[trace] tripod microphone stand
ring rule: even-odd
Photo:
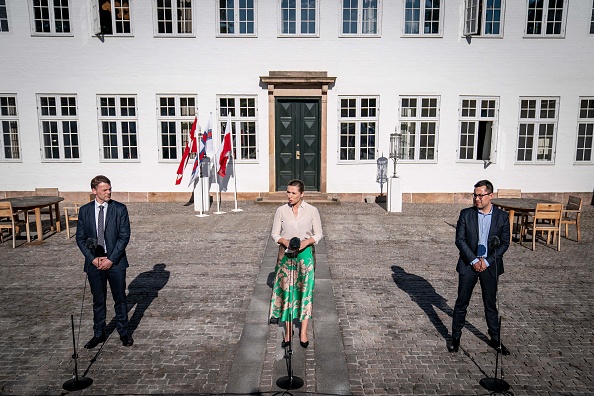
[[[498,318],[499,334],[499,344],[496,351],[495,374],[495,378],[485,377],[479,381],[480,385],[484,388],[492,392],[497,393],[505,392],[510,389],[510,385],[503,378],[503,361],[502,350],[501,333],[502,317],[500,314]],[[498,290],[498,278],[497,255],[496,250],[500,243],[500,239],[496,236],[491,236],[489,239],[489,247],[495,250],[495,266],[496,286],[496,290]],[[500,378],[498,378],[498,365],[501,357]],[[499,314],[499,298],[497,298],[497,310]]]
[[[78,376],[78,363],[77,365],[78,357],[75,337],[74,320],[73,315],[71,315],[72,332],[73,346],[73,353],[72,357],[74,361],[73,377],[62,385],[63,389],[69,391],[75,391],[84,389],[90,386],[94,381],[90,378],[85,376],[81,377]]]
[[[77,350],[73,315],[71,315],[72,334],[73,346],[73,353],[72,358],[74,361],[73,378],[63,383],[62,388],[68,391],[73,391],[85,389],[93,383],[92,379],[86,376],[88,369],[85,372],[82,377],[78,377],[78,355]],[[106,256],[103,246],[99,245],[97,239],[93,238],[88,238],[85,243],[86,247],[96,256],[94,257]],[[82,319],[82,312],[84,304],[88,275],[86,272],[85,277],[85,282],[83,292],[79,322],[79,334],[80,332],[80,327]]]
[[[298,389],[304,385],[304,380],[301,378],[293,375],[292,362],[293,349],[292,348],[293,333],[292,329],[293,321],[293,299],[294,287],[292,287],[293,283],[294,270],[289,269],[289,327],[288,333],[289,339],[289,344],[287,349],[285,346],[285,359],[287,367],[287,376],[280,377],[276,382],[276,384],[279,388],[287,390]],[[296,258],[299,252],[300,242],[299,238],[295,237],[289,241],[289,247],[284,253],[290,258],[286,263],[295,266],[296,264]]]

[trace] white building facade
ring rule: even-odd
[[[302,177],[310,191],[358,197],[381,191],[376,179],[377,159],[390,154],[390,133],[403,135],[397,170],[407,197],[451,197],[471,191],[475,181],[487,178],[500,188],[518,188],[527,193],[592,193],[594,186],[594,5],[592,0],[115,0],[0,0],[0,194],[8,195],[41,187],[58,187],[62,193],[88,191],[90,178],[100,173],[109,176],[116,191],[128,193],[129,200],[167,200],[179,194],[188,195],[189,164],[180,185],[175,185],[176,173],[195,114],[203,130],[212,116],[214,141],[219,143],[229,113],[233,125],[237,191],[245,197],[286,189],[286,180]]]

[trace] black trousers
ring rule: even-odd
[[[120,270],[113,267],[108,270],[98,270],[95,266],[90,265],[87,272],[93,300],[93,324],[94,336],[99,336],[104,332],[106,325],[106,308],[107,282],[109,284],[114,302],[114,307],[116,319],[116,329],[120,335],[127,335],[129,322],[127,314],[126,289],[126,270]]]
[[[458,294],[453,313],[452,333],[452,337],[456,339],[460,338],[465,323],[468,306],[476,283],[480,280],[485,316],[490,337],[495,340],[499,340],[500,333],[496,301],[497,291],[497,279],[487,271],[484,271],[479,273],[475,272],[463,275],[459,274]]]

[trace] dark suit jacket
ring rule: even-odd
[[[110,200],[107,209],[105,224],[105,239],[107,250],[107,258],[113,262],[112,270],[125,270],[128,266],[128,262],[125,250],[130,238],[130,223],[127,209],[125,205],[114,200]],[[96,255],[86,245],[87,239],[92,238],[97,239],[95,216],[95,200],[86,204],[80,208],[76,233],[76,240],[78,246],[85,258],[84,272],[91,264]]]
[[[455,243],[460,253],[456,269],[459,274],[468,274],[474,272],[470,264],[477,256],[479,240],[478,215],[476,207],[462,209],[457,223]],[[489,248],[486,259],[490,265],[486,270],[494,277],[497,269],[497,275],[504,274],[503,255],[507,250],[510,242],[510,226],[508,213],[493,206],[492,218],[488,237],[497,236],[501,242],[498,248]],[[495,262],[495,254],[497,258]]]

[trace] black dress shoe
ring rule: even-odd
[[[124,335],[121,335],[120,338],[121,342],[122,340],[122,345],[127,347],[132,346],[134,342],[132,336],[128,334]]]
[[[447,345],[447,348],[449,352],[458,352],[459,350],[460,342],[460,338],[454,338],[451,343]]]
[[[288,347],[290,345],[290,341],[284,341],[284,339],[281,343],[281,347],[284,348]]]
[[[306,348],[309,346],[309,341],[305,341],[305,342],[300,341],[300,343],[301,347]]]
[[[506,355],[510,355],[509,349],[498,340],[491,339],[488,344],[489,346],[499,352],[503,355],[508,356]],[[501,346],[501,349],[498,348]]]
[[[106,339],[105,334],[100,335],[102,336],[96,337],[98,336],[93,336],[92,339],[87,342],[84,346],[85,349],[91,349],[95,348],[98,344],[105,342]]]

